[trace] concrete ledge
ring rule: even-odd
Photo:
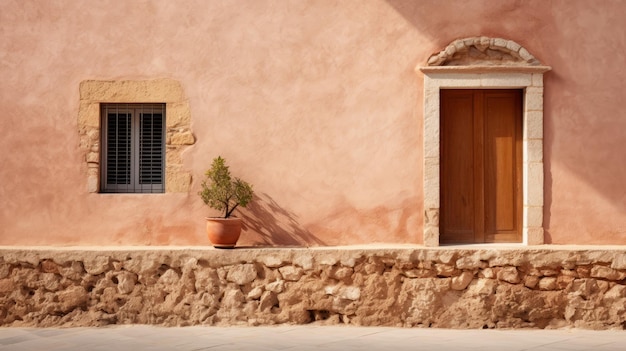
[[[203,325],[243,325],[300,324],[315,322],[372,326],[423,326],[451,328],[551,328],[572,327],[602,329],[622,329],[626,324],[626,250],[622,247],[532,246],[489,245],[427,248],[409,245],[370,245],[364,246],[304,248],[239,248],[232,251],[201,247],[0,247],[0,326],[96,326],[110,324]]]

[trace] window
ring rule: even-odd
[[[102,147],[101,174],[101,192],[108,193],[164,193],[164,160],[165,150],[164,146],[165,104],[123,104],[101,104]]]

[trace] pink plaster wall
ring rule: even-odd
[[[625,1],[470,1],[456,2],[399,0],[377,1],[168,1],[56,1],[0,0],[0,177],[0,245],[169,245],[206,244],[202,218],[209,213],[196,194],[201,176],[214,156],[223,155],[235,173],[254,184],[259,197],[250,209],[242,213],[249,225],[241,244],[328,245],[371,243],[422,243],[422,77],[413,68],[456,38],[480,35],[510,39],[520,43],[545,64],[554,67],[545,79],[545,217],[546,241],[554,243],[626,244],[626,165],[622,150],[626,140],[626,118],[621,110],[626,46]],[[82,156],[77,143],[78,83],[88,79],[148,79],[165,77],[180,81],[191,105],[192,127],[198,142],[183,155],[186,168],[195,176],[190,194],[135,195],[87,194]]]

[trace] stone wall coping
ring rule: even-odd
[[[366,252],[377,251],[404,251],[408,252],[417,251],[490,251],[494,250],[527,252],[550,251],[594,251],[626,253],[626,245],[538,245],[528,246],[521,244],[480,244],[458,245],[447,245],[435,247],[428,247],[420,245],[404,244],[366,244],[364,245],[330,246],[308,247],[268,247],[260,246],[256,247],[250,246],[239,247],[231,250],[216,249],[211,246],[0,246],[0,253],[14,251],[47,252],[98,252],[102,253],[111,252],[131,252],[164,251],[178,252],[182,251],[195,252],[216,252],[225,254],[250,253],[273,253],[297,251],[329,252],[346,251],[362,251]]]
[[[482,66],[417,66],[415,71],[420,71],[427,74],[430,73],[488,73],[495,72],[518,73],[544,73],[553,69],[549,66],[488,66],[484,65]]]

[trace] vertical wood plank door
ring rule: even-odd
[[[440,240],[442,244],[469,243],[521,242],[522,216],[522,90],[441,90],[441,183],[441,193]]]

